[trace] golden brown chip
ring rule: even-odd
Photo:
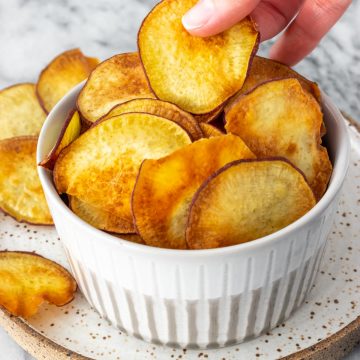
[[[63,306],[73,300],[77,287],[76,282],[68,271],[56,263],[33,253],[0,251],[0,304],[13,315],[28,318],[36,314],[41,304],[46,301],[57,306]]]
[[[0,140],[13,137],[28,135],[38,135],[46,117],[44,110],[42,109],[36,96],[35,85],[30,83],[23,83],[9,87],[0,91]]]
[[[98,59],[86,57],[79,49],[74,49],[65,52],[59,55],[41,72],[36,89],[39,99],[44,109],[48,112],[56,105],[58,101],[64,97],[72,88],[87,78],[99,62]]]
[[[137,112],[141,112],[156,115],[174,121],[184,128],[191,136],[194,141],[203,137],[203,134],[197,122],[192,115],[182,110],[173,104],[156,99],[147,99],[134,99],[116,106],[106,115],[99,120],[100,121],[119,115],[126,113]]]
[[[189,207],[193,196],[204,180],[214,172],[226,164],[237,159],[251,158],[255,157],[240,138],[231,134],[209,139],[200,140],[158,160],[145,160],[141,166],[134,190],[132,201],[132,208],[137,230],[144,242],[148,245],[167,248],[182,249],[186,248],[185,233]]]
[[[40,165],[48,169],[52,170],[59,155],[62,150],[77,138],[79,137],[81,130],[82,126],[79,114],[76,110],[72,110],[69,114],[67,119],[64,124],[59,137],[54,147],[44,160],[38,165]]]
[[[233,103],[237,101],[237,97],[245,94],[261,84],[265,82],[282,78],[295,78],[299,81],[305,91],[306,90],[310,95],[311,93],[320,104],[321,100],[321,95],[320,90],[317,84],[307,79],[288,66],[277,61],[265,58],[259,56],[255,56],[252,63],[249,73],[243,86],[237,95],[230,99],[226,107],[227,108],[231,107]],[[326,135],[326,128],[323,121],[321,131],[321,136]]]
[[[151,87],[159,99],[174,103],[184,110],[194,114],[205,114],[214,110],[241,89],[247,74],[250,60],[256,51],[258,43],[258,33],[253,22],[250,18],[246,18],[221,34],[205,38],[190,35],[182,25],[182,16],[196,4],[197,0],[162,0],[150,13],[144,21],[139,31],[138,38],[139,52]]]
[[[242,88],[241,89],[240,94],[244,94],[248,92],[254,88],[262,83],[272,80],[283,78],[296,78],[300,83],[304,90],[311,94],[318,100],[320,99],[320,91],[316,83],[309,80],[304,77],[288,66],[277,61],[265,58],[259,56],[255,56],[252,63],[248,76]]]
[[[133,99],[142,98],[154,98],[155,96],[150,89],[145,76],[139,57],[137,53],[127,53],[114,56],[100,64],[92,73],[79,95],[77,104],[82,117],[90,123],[94,122],[109,112],[115,106]]]
[[[206,138],[210,138],[224,135],[224,133],[214,126],[210,124],[205,123],[201,123],[200,126],[204,134],[205,139]]]
[[[24,221],[35,224],[43,224],[45,225],[53,223],[41,185],[37,172],[36,155],[37,137],[18,137],[0,141],[0,208],[19,221]]]
[[[203,249],[223,247],[251,241],[278,231],[298,219],[311,209],[316,203],[314,196],[303,175],[289,163],[282,159],[273,160],[239,160],[225,166],[205,181],[194,197],[191,207],[186,234],[186,240],[190,249]]]
[[[118,232],[126,233],[135,231],[130,206],[131,195],[139,168],[142,161],[147,158],[159,158],[165,156],[192,142],[186,131],[174,122],[157,116],[141,113],[132,113],[113,117],[91,128],[61,152],[54,169],[54,178],[56,186],[59,192],[74,196],[112,214],[118,218]]]
[[[241,137],[257,157],[281,156],[287,158],[304,173],[318,201],[325,191],[332,171],[332,166],[326,149],[321,144],[320,134],[323,118],[320,107],[316,100],[302,88],[298,80],[293,78],[267,82],[261,85],[248,94],[238,98],[237,102],[226,112],[226,130]]]
[[[123,220],[114,213],[95,206],[70,195],[69,200],[69,207],[76,215],[89,224],[100,230],[102,230],[113,233],[123,233]]]

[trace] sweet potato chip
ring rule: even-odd
[[[231,134],[209,139],[200,140],[158,160],[145,160],[141,166],[134,190],[132,201],[132,208],[136,226],[138,233],[147,245],[167,248],[182,249],[186,248],[185,233],[189,207],[193,196],[204,180],[217,170],[226,164],[237,159],[251,158],[255,157],[240,138]]]
[[[59,155],[62,150],[71,143],[77,138],[79,137],[81,130],[82,126],[79,114],[76,110],[72,110],[68,116],[68,117],[64,124],[59,137],[54,147],[48,155],[40,164],[42,166],[48,169],[52,170]]]
[[[184,146],[191,143],[191,139],[186,131],[174,122],[157,116],[141,113],[131,113],[113,117],[91,128],[61,152],[54,168],[54,178],[56,187],[60,193],[66,193],[101,209],[110,212],[118,218],[117,231],[124,233],[135,232],[130,205],[131,194],[141,162],[145,159],[163,157]]]
[[[79,49],[74,49],[65,52],[57,56],[41,73],[36,88],[39,99],[44,109],[48,112],[56,105],[58,101],[62,98],[76,85],[87,78],[99,62],[98,59],[86,57]]]
[[[76,215],[89,224],[100,230],[102,230],[113,233],[122,233],[123,229],[123,220],[113,213],[100,208],[79,199],[75,197],[69,196],[69,207]]]
[[[219,129],[212,125],[205,123],[201,123],[200,126],[204,134],[205,139],[206,138],[210,138],[225,135]]]
[[[80,112],[83,118],[91,124],[109,112],[115,106],[133,99],[140,98],[153,98],[155,97],[148,85],[139,57],[137,53],[127,53],[114,56],[100,64],[92,73],[79,95],[77,104]]]
[[[42,109],[36,96],[35,85],[30,83],[23,83],[9,87],[0,91],[0,140],[13,137],[28,135],[38,135],[46,117],[44,110]]]
[[[19,221],[24,221],[35,224],[53,224],[52,220],[37,172],[36,155],[37,137],[18,137],[2,140],[0,142],[0,208]]]
[[[259,39],[258,32],[250,18],[246,18],[228,30],[218,35],[206,38],[191,36],[182,25],[182,17],[188,10],[196,4],[197,0],[162,0],[149,14],[144,21],[139,31],[138,38],[139,52],[151,87],[159,99],[174,103],[184,110],[194,114],[205,114],[211,112],[240,90],[245,80],[251,59],[256,51]]]
[[[244,94],[248,92],[262,83],[281,78],[296,78],[300,83],[304,90],[311,94],[318,100],[320,99],[320,91],[316,83],[309,80],[304,77],[288,66],[277,61],[265,58],[259,56],[255,56],[252,63],[248,76],[242,88],[241,89],[240,94]]]
[[[226,130],[241,137],[257,157],[280,156],[287,158],[304,173],[317,199],[321,198],[326,189],[332,170],[332,166],[326,148],[322,147],[320,135],[323,119],[320,107],[314,97],[304,91],[298,80],[293,78],[267,82],[261,85],[248,94],[240,97],[226,113]]]
[[[173,104],[156,99],[150,99],[134,99],[116,106],[106,115],[102,117],[100,121],[119,115],[126,113],[139,112],[151,114],[171,120],[177,123],[185,129],[191,136],[194,141],[203,137],[203,134],[197,122],[192,115],[182,110]]]
[[[289,163],[282,159],[273,160],[239,160],[225,166],[205,181],[194,197],[191,207],[186,234],[186,240],[190,249],[206,249],[233,245],[250,241],[268,235],[281,229],[298,219],[311,209],[316,203],[314,196],[303,175]]]
[[[37,313],[41,304],[46,301],[57,306],[62,306],[73,300],[77,286],[75,281],[68,271],[56,263],[33,253],[20,252],[0,251],[0,304],[13,315],[28,318]]]

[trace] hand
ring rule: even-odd
[[[270,57],[286,64],[293,65],[300,61],[314,49],[322,38],[339,19],[351,3],[351,0],[200,0],[183,18],[183,24],[190,33],[196,36],[206,37],[222,32],[235,24],[249,14],[257,24],[260,32],[262,41],[272,38],[288,26],[286,30],[272,47],[270,51]]]

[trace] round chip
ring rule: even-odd
[[[35,93],[35,85],[30,83],[24,83],[9,87],[0,91],[0,140],[13,137],[28,135],[38,135],[45,120],[46,114],[40,105]]]
[[[144,159],[156,159],[167,155],[192,142],[189,135],[182,127],[167,119],[152,115],[141,113],[131,113],[113,117],[96,125],[83,134],[61,152],[54,169],[54,181],[59,193],[66,193],[112,214],[117,217],[117,231],[124,233],[135,232],[130,204],[131,196],[140,165]]]
[[[77,285],[70,273],[64,268],[56,263],[33,253],[19,252],[0,251],[0,304],[13,315],[27,318],[36,314],[41,304],[46,301],[57,306],[62,306],[73,300]]]
[[[260,85],[249,93],[238,98],[236,102],[228,109],[225,116],[226,122],[226,130],[241,137],[257,157],[281,156],[289,160],[304,173],[318,201],[325,192],[332,170],[332,166],[326,148],[321,145],[321,133],[323,117],[320,107],[314,97],[304,90],[298,80],[294,78],[270,81]]]
[[[86,57],[79,49],[72,49],[74,50],[69,50],[59,55],[41,72],[36,89],[39,99],[45,111],[49,112],[57,103],[61,99],[75,86],[86,79],[99,62],[98,59]]]
[[[203,137],[202,131],[197,122],[192,115],[182,110],[173,104],[156,99],[143,99],[134,99],[116,106],[107,114],[98,121],[102,121],[112,117],[126,113],[139,112],[156,115],[174,121],[184,128],[191,136],[194,141]]]
[[[194,114],[205,114],[211,112],[240,90],[245,80],[251,59],[256,52],[259,39],[259,35],[251,18],[246,18],[221,34],[205,38],[190,35],[182,25],[182,16],[196,4],[197,0],[162,0],[149,14],[144,21],[139,31],[138,38],[139,52],[151,87],[158,98],[174,103],[184,110]]]
[[[113,108],[117,105],[137,98],[153,98],[155,97],[148,85],[139,57],[137,53],[127,53],[114,56],[98,65],[89,78],[79,95],[77,103],[78,108],[83,118],[91,124],[108,113]]]
[[[47,225],[53,223],[37,172],[36,155],[37,137],[18,137],[0,141],[0,208],[19,221],[24,221],[35,224],[42,224]]]
[[[283,228],[298,219],[311,209],[316,203],[314,196],[304,177],[297,169],[284,159],[271,159],[267,160],[239,160],[225,166],[206,180],[202,185],[194,197],[191,208],[186,233],[186,240],[190,249],[208,249],[234,245],[257,239],[275,232]]]

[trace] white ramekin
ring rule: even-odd
[[[205,250],[177,250],[161,249],[133,243],[114,237],[87,224],[71,212],[58,195],[54,186],[51,173],[39,166],[39,174],[56,227],[63,244],[73,273],[83,293],[91,305],[102,315],[123,331],[150,342],[178,347],[197,348],[219,347],[237,343],[258,335],[282,322],[302,303],[312,287],[337,207],[339,195],[348,166],[350,147],[346,126],[342,116],[327,96],[323,94],[323,108],[327,130],[327,144],[334,167],[333,173],[328,190],[318,204],[303,217],[280,231],[255,241],[224,248]],[[79,84],[51,111],[42,129],[38,142],[37,161],[41,161],[52,148],[69,111],[75,106],[76,98],[83,84]]]

